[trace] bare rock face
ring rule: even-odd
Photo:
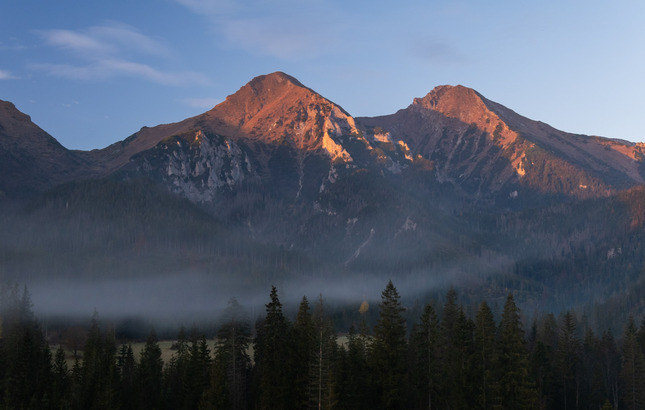
[[[142,177],[156,181],[168,187],[171,191],[196,203],[211,202],[215,200],[222,189],[233,189],[241,183],[252,174],[254,170],[245,152],[231,139],[217,135],[207,135],[202,130],[192,131],[165,139],[152,149],[144,151],[134,156],[129,164],[119,172],[128,177]]]
[[[233,189],[243,182],[255,181],[264,185],[270,190],[272,184],[281,185],[277,192],[284,192],[292,200],[308,192],[315,196],[334,183],[340,172],[377,165],[390,173],[398,173],[411,162],[404,143],[393,144],[390,140],[368,139],[357,129],[353,118],[339,106],[321,96],[286,74],[278,72],[255,78],[223,102],[204,114],[177,123],[145,128],[123,141],[89,154],[102,166],[106,175],[118,173],[134,179],[137,175],[161,181],[173,191],[184,195],[196,202],[215,202],[220,191]]]
[[[358,126],[367,133],[376,128],[388,132],[392,139],[406,143],[415,159],[422,158],[431,162],[439,180],[450,183],[466,194],[480,199],[492,195],[500,198],[515,199],[528,189],[534,192],[585,198],[606,195],[611,192],[644,182],[641,160],[641,148],[628,142],[565,133],[542,123],[527,119],[499,104],[489,101],[472,89],[461,86],[439,86],[422,98],[416,98],[409,107],[389,116],[356,119]]]
[[[464,86],[439,86],[395,114],[379,117],[355,119],[338,105],[326,99],[287,74],[276,72],[256,77],[209,111],[180,122],[144,128],[126,139],[103,149],[88,152],[68,151],[7,102],[0,103],[0,166],[8,176],[1,181],[0,190],[8,193],[27,186],[39,191],[60,183],[89,176],[121,175],[128,178],[146,177],[161,182],[171,190],[196,202],[212,202],[224,191],[252,182],[292,199],[307,195],[312,202],[343,176],[366,168],[385,175],[398,175],[409,169],[431,171],[424,177],[448,184],[469,199],[488,201],[521,200],[527,194],[585,198],[606,195],[617,190],[645,183],[642,146],[624,141],[570,134],[555,129],[545,124],[528,119]]]

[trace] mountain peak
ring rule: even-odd
[[[225,135],[255,139],[260,139],[266,142],[278,142],[286,139],[300,149],[326,149],[332,157],[349,157],[346,153],[338,153],[339,148],[332,138],[344,132],[350,133],[356,131],[353,119],[340,107],[301,83],[297,79],[282,72],[275,72],[256,77],[207,113],[205,115],[206,122],[216,123],[215,131]]]
[[[440,112],[449,117],[458,118],[466,111],[470,111],[476,108],[483,109],[485,106],[480,95],[472,89],[459,85],[456,86],[446,85],[436,87],[424,97],[414,99],[414,105]]]
[[[269,74],[257,76],[250,81],[247,85],[259,92],[267,89],[294,86],[304,88],[306,88],[299,80],[281,71],[277,71]]]

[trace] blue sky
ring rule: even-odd
[[[178,121],[208,110],[257,75],[284,70],[355,116],[390,115],[441,84],[463,84],[531,119],[540,120],[565,131],[645,142],[645,128],[641,125],[645,106],[645,1],[548,0],[543,2],[414,0],[404,2],[315,0],[240,1],[230,0],[114,0],[107,2],[67,0],[3,0],[0,4],[0,99],[11,101],[69,149],[97,149],[123,139],[145,126]]]

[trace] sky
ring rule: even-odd
[[[98,149],[128,137],[142,127],[174,122],[205,112],[256,76],[283,70],[355,116],[390,115],[441,84],[464,85],[528,118],[543,121],[563,131],[623,139],[634,142],[645,141],[642,119],[645,106],[645,25],[645,2],[637,0],[598,1],[594,0],[496,1],[409,0],[404,2],[319,0],[115,0],[104,2],[69,0],[1,0],[0,5],[0,100],[9,100],[68,149]]]

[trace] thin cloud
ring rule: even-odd
[[[216,16],[228,14],[238,9],[237,5],[234,1],[226,0],[176,0],[178,4],[186,7],[196,14],[208,16]]]
[[[156,40],[141,33],[131,26],[118,23],[111,23],[106,25],[92,27],[77,31],[57,29],[51,30],[44,30],[40,32],[47,44],[75,52],[88,58],[98,55],[116,55],[131,51],[151,55],[167,57],[173,56],[168,48]]]
[[[204,109],[209,109],[220,103],[221,101],[217,99],[213,98],[186,98],[181,100],[181,102],[190,107]]]
[[[112,54],[118,51],[116,48],[108,43],[84,33],[80,33],[69,30],[49,30],[41,32],[45,42],[49,45],[58,47],[88,56],[98,54]]]
[[[64,30],[48,30],[39,32],[47,45],[72,53],[79,62],[49,63],[33,64],[32,68],[43,70],[52,75],[66,78],[82,80],[103,80],[119,76],[139,77],[146,80],[165,85],[188,85],[192,84],[203,85],[210,84],[210,80],[203,74],[189,71],[177,72],[170,72],[157,68],[147,62],[139,61],[146,55],[156,57],[172,57],[172,51],[156,40],[141,33],[132,27],[117,23],[111,23],[106,25],[91,27],[80,31]]]
[[[241,49],[254,54],[266,55],[283,60],[297,60],[324,56],[332,52],[336,53],[345,49],[343,34],[353,22],[349,23],[344,13],[328,1],[302,2],[285,0],[269,4],[257,1],[240,5],[224,0],[175,0],[178,4],[182,5],[191,11],[208,19],[214,33],[230,47]]]
[[[96,80],[104,80],[115,77],[122,76],[140,77],[150,81],[165,85],[189,85],[193,84],[204,85],[210,84],[210,80],[202,74],[194,72],[186,72],[172,73],[160,71],[149,65],[123,60],[105,59],[91,64],[83,65],[61,64],[39,64],[30,66],[33,68],[43,70],[52,75],[70,79],[87,81]]]
[[[0,70],[0,80],[7,80],[16,79],[19,77],[14,76],[10,71],[4,70]]]
[[[416,44],[411,51],[414,56],[433,64],[461,64],[467,62],[468,59],[461,54],[459,52],[452,44],[437,40],[432,40],[425,42]]]

